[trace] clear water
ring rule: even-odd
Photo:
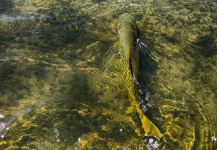
[[[0,131],[1,135],[0,144],[0,149],[143,149],[142,138],[134,132],[141,126],[140,121],[136,113],[132,108],[128,99],[127,92],[121,80],[119,69],[116,43],[118,42],[117,23],[118,17],[127,11],[136,18],[141,40],[147,44],[153,55],[153,59],[144,61],[141,65],[144,69],[142,74],[144,81],[148,80],[147,88],[149,93],[151,106],[150,117],[159,128],[167,141],[162,149],[216,149],[217,145],[211,138],[217,136],[217,92],[217,32],[217,3],[213,0],[184,0],[166,0],[122,0],[117,1],[111,0],[73,1],[67,0],[63,1],[53,0],[48,1],[38,0],[34,1],[30,0],[25,1],[21,0],[2,0],[0,4],[0,112]]]

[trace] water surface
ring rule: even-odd
[[[127,91],[124,86],[120,74],[118,50],[116,44],[118,40],[117,24],[118,18],[121,14],[128,12],[136,18],[141,41],[147,45],[152,54],[152,57],[146,57],[146,53],[142,53],[141,70],[141,78],[146,83],[143,90],[149,94],[151,107],[149,117],[161,131],[164,135],[166,142],[163,149],[216,149],[216,143],[212,142],[212,136],[217,137],[217,99],[216,95],[217,87],[217,32],[217,3],[213,0],[164,1],[158,0],[128,0],[116,1],[110,0],[72,1],[68,0],[62,1],[55,0],[47,1],[39,0],[35,1],[9,0],[0,2],[0,112],[1,134],[0,145],[1,149],[117,149],[143,149],[142,136],[138,136],[135,131],[141,127],[140,121],[136,113],[133,109],[128,99]]]

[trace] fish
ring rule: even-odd
[[[128,92],[128,96],[131,102],[131,103],[138,114],[141,121],[142,126],[146,135],[145,136],[145,137],[149,136],[150,137],[157,137],[161,139],[162,135],[160,131],[147,117],[139,106],[138,96],[139,86],[138,78],[139,74],[139,51],[137,47],[137,27],[135,18],[132,15],[128,13],[123,13],[119,18],[117,27],[119,38],[119,51],[121,63],[121,73],[124,84],[126,87]]]

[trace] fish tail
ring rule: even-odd
[[[148,136],[152,136],[161,137],[162,135],[158,128],[144,115],[142,111],[137,104],[136,107],[137,112],[139,115],[144,131]]]

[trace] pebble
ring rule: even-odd
[[[87,107],[86,109],[83,110],[84,113],[87,113],[88,111]]]
[[[4,136],[4,135],[2,135],[0,136],[3,140]]]
[[[0,131],[3,131],[4,129],[7,125],[8,124],[4,122],[0,122]]]
[[[4,115],[0,114],[0,119],[4,118]]]

